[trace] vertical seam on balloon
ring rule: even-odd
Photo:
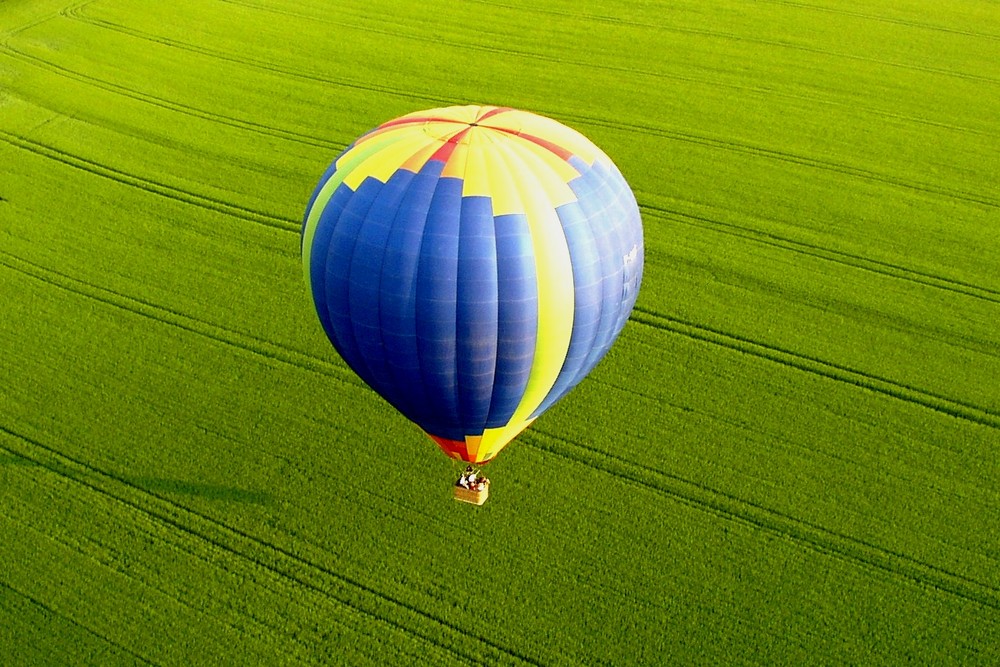
[[[524,206],[520,192],[515,186],[513,170],[508,164],[503,153],[503,147],[509,140],[506,136],[492,132],[487,134],[495,145],[494,154],[502,165],[495,165],[488,178],[489,188],[493,194],[494,222],[494,232],[496,236],[496,216],[513,214],[524,217]],[[532,325],[533,329],[531,343],[531,358],[528,369],[529,375],[534,359],[538,320],[537,303],[537,286],[533,252],[531,260],[535,307]],[[523,395],[523,388],[504,425],[490,428],[490,432],[502,431],[508,426]],[[500,260],[498,255],[497,267],[498,273],[498,289],[500,282],[499,278]],[[491,416],[495,406],[492,400],[496,397],[491,396]],[[499,330],[498,332],[498,353],[499,351]],[[492,439],[487,437],[487,442]]]
[[[613,343],[621,329],[621,321],[624,304],[618,301],[617,306],[612,312],[613,322],[603,340],[593,348],[588,356],[588,364],[596,365]],[[613,266],[622,260],[619,254],[627,241],[626,237],[621,228],[621,221],[616,219],[616,224],[608,228],[608,234],[613,251],[608,255]],[[620,208],[618,201],[619,193],[612,192],[612,178],[617,170],[611,162],[610,167],[606,167],[608,176],[600,179],[601,188],[605,194],[614,194],[614,197],[603,197],[599,200],[607,202],[604,207],[604,211]],[[624,185],[624,180],[622,176],[619,186]],[[621,289],[621,285],[615,284],[616,289]],[[601,176],[595,168],[595,176]],[[616,276],[619,270],[615,268]],[[624,275],[622,275],[622,286],[624,279]]]
[[[493,407],[493,387],[495,387],[500,349],[499,338],[499,312],[500,308],[499,297],[499,257],[497,246],[495,221],[496,217],[493,182],[490,177],[491,161],[485,158],[480,160],[478,164],[483,170],[482,178],[488,185],[491,220],[490,229],[493,235],[494,265],[493,283],[495,296],[493,305],[496,311],[497,326],[492,331],[494,351],[492,369],[492,378],[490,394],[482,425],[477,424],[475,429],[466,428],[466,436],[474,435],[478,436],[474,444],[470,444],[467,436],[466,441],[466,447],[470,457],[477,461],[482,460],[483,451],[489,452],[488,442],[484,442],[483,438]],[[495,141],[493,132],[479,131],[476,135],[476,140],[481,143],[480,155],[492,154],[491,148]],[[470,167],[471,159],[466,166],[466,172]]]
[[[375,287],[375,321],[378,322],[378,342],[382,349],[386,350],[385,339],[385,327],[382,326],[382,278],[385,268],[386,248],[382,247],[382,260],[379,264],[378,271],[378,281]],[[394,220],[406,195],[405,189],[400,195],[392,214],[393,221]],[[382,364],[384,370],[388,370],[388,364],[383,351],[382,356]],[[392,232],[392,226],[390,223],[389,228],[386,232],[386,238],[387,244],[389,236]],[[392,179],[391,175],[382,187],[386,187]],[[394,400],[399,397],[393,395]],[[395,403],[391,403],[393,407],[396,407]],[[369,217],[365,215],[365,221]],[[393,373],[389,371],[390,376]]]
[[[589,370],[589,361],[597,342],[597,337],[600,330],[599,324],[605,316],[605,311],[609,308],[603,297],[604,285],[600,285],[601,297],[598,301],[597,323],[593,338],[584,360],[575,376],[570,382],[570,387],[575,386]],[[601,280],[602,284],[606,278],[606,267],[613,257],[608,257],[606,253],[599,252],[599,247],[597,254],[599,258]],[[595,225],[594,215],[587,215],[587,227],[591,232],[591,236],[597,244],[597,234],[594,229]]]
[[[524,215],[526,208],[520,191],[513,175],[515,171],[509,161],[505,151],[510,140],[507,135],[488,133],[497,148],[495,154],[503,164],[503,168],[493,173],[500,174],[497,179],[490,179],[490,189],[497,195],[496,181],[503,179],[503,184],[510,192],[504,195],[505,206],[511,207],[510,195],[517,195],[516,215]],[[486,446],[481,459],[487,460],[492,458],[524,428],[516,417],[517,410],[523,400],[528,384],[528,379],[505,425],[484,430],[483,439],[480,443],[481,448]],[[536,358],[538,329],[537,271],[535,270],[535,302],[534,335],[531,345],[532,360],[528,370],[529,377]],[[504,215],[516,212],[504,209]],[[535,264],[534,252],[531,263]],[[525,226],[529,224],[525,219]],[[530,227],[528,233],[530,237]]]
[[[513,180],[513,185],[519,189],[527,220],[530,238],[535,252],[537,307],[538,311],[534,358],[525,391],[506,428],[515,427],[529,420],[532,414],[545,398],[558,377],[558,371],[562,366],[572,333],[573,305],[570,303],[568,329],[561,335],[556,336],[557,328],[564,324],[557,317],[547,312],[549,297],[560,290],[557,281],[544,279],[552,275],[543,268],[545,254],[542,250],[559,247],[545,244],[555,241],[555,233],[550,238],[540,226],[547,223],[543,220],[536,220],[532,208],[537,208],[537,203],[543,202],[550,207],[554,205],[547,190],[541,189],[544,194],[542,198],[533,198],[518,180]],[[501,154],[510,167],[519,165],[523,169],[512,169],[517,173],[527,173],[540,180],[533,164],[520,155],[514,142],[501,143]],[[552,347],[549,334],[556,340],[556,347],[564,354],[555,373],[551,373],[549,369],[542,370],[546,358],[555,352],[545,346]],[[558,224],[566,260],[569,261],[569,248],[557,217],[554,224]],[[490,449],[497,452],[503,447],[497,442]],[[507,442],[518,434],[504,433]],[[572,291],[572,273],[570,272],[570,288]],[[545,378],[543,374],[551,374],[551,378]]]
[[[461,420],[465,427],[460,399],[461,391],[461,375],[458,368],[459,364],[458,360],[459,352],[458,347],[459,333],[458,328],[459,324],[458,311],[458,295],[456,292],[455,309],[455,338],[456,342],[455,373],[456,406]],[[467,180],[471,163],[472,145],[474,133],[470,132],[461,135],[464,140],[467,136],[468,148],[462,177],[463,187]],[[459,211],[458,238],[456,252],[456,280],[458,276],[458,272],[461,265],[461,260],[460,256],[461,248],[462,223],[461,208],[465,198],[464,192],[460,200]],[[469,441],[465,437],[465,444],[466,452],[470,454],[469,449]],[[476,445],[477,453],[480,445],[481,441]],[[465,431],[463,436],[469,436]],[[467,427],[462,430],[468,431]]]
[[[581,362],[572,374],[564,377],[569,361],[569,352],[573,349],[574,343],[578,343],[583,339],[578,336],[576,326],[581,312],[577,307],[577,299],[580,295],[579,290],[579,285],[575,285],[574,294],[574,327],[571,333],[566,357],[563,362],[555,381],[549,391],[532,413],[536,416],[549,407],[578,382],[578,378],[585,368],[585,364]],[[592,221],[589,217],[585,217],[581,225],[586,227],[586,235],[590,237],[582,241],[577,238],[575,242],[580,245],[587,244],[593,245],[593,236],[591,232]],[[565,224],[560,217],[563,226],[564,234],[567,238],[567,244],[570,254],[571,263],[575,268],[580,257],[573,255],[574,243],[570,243],[569,234],[566,229]],[[577,206],[582,215],[583,211],[578,200],[564,206]],[[587,350],[588,356],[597,333],[596,328]],[[604,306],[603,298],[597,300],[599,315]],[[558,396],[552,396],[557,389],[561,390]],[[582,234],[578,229],[577,235]],[[600,253],[594,252],[599,257]]]
[[[632,191],[627,185],[625,178],[615,164],[611,162],[608,167],[609,173],[618,181],[620,188],[618,199],[620,208],[623,212],[634,213],[641,229],[641,214],[638,208],[638,204]],[[642,261],[638,265],[638,281],[631,300],[631,305],[624,299],[619,310],[617,327],[620,332],[626,323],[641,287]],[[644,256],[644,246],[641,234],[633,247]],[[623,258],[623,289],[627,276],[624,271],[626,265]],[[623,229],[619,229],[627,243],[628,239]],[[633,249],[623,247],[629,254]]]
[[[506,424],[484,431],[484,438],[487,442],[485,452],[488,458],[492,458],[521,432],[519,413],[530,383],[531,375],[537,361],[538,351],[538,339],[540,323],[538,296],[538,272],[536,263],[535,268],[535,337],[531,344],[531,364],[528,369],[528,378]],[[504,163],[504,172],[509,175],[517,172],[512,163],[508,141],[496,141],[498,149],[497,154]],[[514,177],[510,177],[505,180],[510,188],[517,193],[517,199],[520,206],[520,215],[524,215],[529,237],[531,236],[531,227],[527,220],[527,205]],[[496,135],[497,140],[502,138],[506,135]],[[488,431],[492,437],[486,437]],[[480,441],[481,448],[484,443]]]
[[[308,249],[308,254],[310,258],[316,253],[326,258],[329,254],[334,232],[340,221],[339,214],[336,219],[327,224],[334,226],[325,246],[318,247],[315,234],[311,240]],[[311,262],[307,267],[308,284],[311,298],[318,314],[320,314],[322,323],[322,314],[318,302],[327,303],[326,295],[327,285],[323,280],[323,294],[317,298],[315,290],[317,286],[312,280]],[[324,330],[338,353],[343,357],[343,346],[333,330],[324,325]],[[326,208],[333,197],[332,195],[319,212],[319,219],[326,213]],[[326,322],[330,322],[329,308],[324,307],[326,314]],[[353,191],[345,186],[346,190],[353,195]],[[334,194],[340,187],[340,183],[334,189]]]
[[[379,296],[377,304],[378,311],[377,316],[379,323],[379,341],[385,349],[384,329],[382,322],[383,313],[381,296],[382,292],[383,278],[385,274],[387,257],[388,253],[383,252],[382,259],[379,270],[378,287],[377,292]],[[399,205],[394,212],[387,238],[391,237],[404,201],[407,196],[409,189],[419,177],[419,170],[414,175],[407,188],[400,196]],[[416,272],[418,273],[420,264],[419,257],[424,237],[421,233],[418,243]],[[424,226],[426,226],[426,216],[430,209],[430,202],[434,200],[432,192],[424,218]],[[424,395],[426,395],[426,386],[424,386],[422,371],[419,375]],[[395,371],[387,365],[390,374],[395,384]],[[413,316],[415,334],[416,325],[414,312]],[[418,278],[415,272],[414,281]],[[435,190],[437,186],[438,179],[435,183]],[[416,300],[414,298],[414,311]],[[418,359],[419,357],[419,346],[418,349]]]
[[[422,231],[419,237],[417,252],[417,260],[416,271],[414,277],[415,291],[420,281],[420,273],[422,264],[421,260],[423,247],[425,240],[425,234],[427,223],[436,193],[442,179],[440,174],[434,184],[434,190],[431,194],[428,205],[427,210],[425,211]],[[420,351],[419,338],[415,342],[419,372],[418,375],[423,396],[428,396],[428,390],[425,378],[425,370],[422,357]],[[413,314],[414,330],[414,335],[417,336],[417,298],[415,297],[413,302],[414,310]]]
[[[575,312],[575,287],[572,274],[572,257],[562,224],[554,210],[555,204],[551,197],[552,193],[544,188],[540,188],[544,195],[543,199],[553,210],[553,219],[550,224],[557,225],[562,243],[565,248],[565,254],[570,267],[569,278],[571,288],[569,292],[572,301],[570,305],[570,316],[565,336],[565,349],[563,349],[563,358],[543,394],[535,405],[525,414],[523,418],[530,416],[544,400],[558,379],[572,338],[572,328]],[[536,170],[539,164],[525,157],[524,153],[531,155],[527,148],[519,145],[516,141],[511,141],[509,145],[511,155],[525,167],[527,172],[535,176],[540,183],[541,177]],[[540,249],[536,232],[538,227],[529,224],[533,245],[536,251]],[[539,292],[548,288],[538,279]],[[545,253],[536,253],[536,258],[542,258]],[[544,307],[540,299],[539,306],[539,312]],[[542,318],[540,313],[540,330]],[[536,259],[536,267],[539,263]],[[555,319],[545,318],[551,321]]]
[[[491,391],[490,402],[487,411],[483,432],[485,434],[486,426],[489,422],[490,416],[493,412],[494,406],[497,373],[499,365],[500,351],[500,313],[500,260],[499,245],[497,241],[496,220],[497,216],[494,204],[494,193],[491,186],[491,211],[493,219],[494,252],[495,258],[494,266],[495,272],[494,281],[497,288],[497,329],[495,333],[496,345],[496,351],[493,361],[494,390]],[[491,143],[496,143],[493,133],[487,133]],[[488,181],[492,184],[494,179],[488,177]]]
[[[578,370],[569,381],[566,391],[575,386],[590,370],[588,362],[591,358],[592,353],[596,346],[600,322],[605,316],[608,305],[603,296],[603,283],[600,287],[602,296],[598,301],[597,326],[586,355]],[[596,207],[588,213],[585,209],[585,203],[577,196],[577,204],[585,214],[586,224],[591,237],[596,246],[598,235],[595,226],[595,219],[605,212],[606,207]],[[609,257],[607,253],[600,252],[598,247],[597,255],[600,263],[600,272],[602,284],[606,278],[606,268],[613,257]],[[586,173],[581,173],[580,178],[585,180],[590,176],[594,175],[594,165],[589,165]],[[547,396],[541,405],[545,404],[549,397]]]
[[[418,257],[417,271],[415,277],[416,283],[418,287],[421,282],[420,277],[424,266],[422,249],[426,238],[426,233],[427,221],[425,218],[424,231],[420,238],[420,251]],[[426,395],[428,391],[426,380],[426,368],[418,337],[417,351],[417,355],[420,373],[420,380]],[[435,191],[431,197],[431,203],[427,211],[428,218],[433,207],[434,198],[437,194],[437,190],[440,186],[445,177],[443,176],[444,170],[444,166],[435,184]],[[454,158],[455,152],[448,157],[449,161]],[[415,313],[415,327],[416,325],[416,311]],[[457,326],[457,315],[456,317],[456,328]]]
[[[361,236],[360,232],[352,239],[350,257],[348,261],[347,274],[347,297],[343,303],[346,313],[346,320],[351,321],[351,293],[352,288],[351,277],[355,254],[356,253],[358,241]],[[365,371],[365,376],[358,372],[358,375],[368,384],[368,378],[372,378],[371,369],[363,355],[355,354],[356,361],[361,364]],[[357,339],[353,326],[345,328],[344,336],[349,335],[351,349],[356,352],[358,348]],[[368,214],[377,197],[377,194],[369,204],[360,222],[360,226],[364,226]],[[357,191],[353,191],[352,198],[357,195]]]

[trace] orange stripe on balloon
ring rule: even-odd
[[[463,441],[452,440],[428,434],[431,439],[451,458],[460,458],[467,461],[469,460],[465,442]]]
[[[450,458],[463,460],[469,463],[479,465],[487,463],[498,453],[499,447],[495,447],[491,451],[481,450],[482,436],[468,436],[463,440],[453,440],[427,434]]]
[[[513,111],[513,109],[509,107],[494,107],[482,114],[477,118],[475,122],[480,123],[485,120],[497,115]]]
[[[546,149],[564,160],[568,161],[574,154],[573,152],[552,142],[536,136],[508,128],[500,127],[486,126],[492,129],[514,135],[531,142]]]
[[[447,163],[452,154],[457,146],[468,132],[470,128],[466,128],[458,132],[448,139],[435,153],[430,156],[429,160],[434,160]]]

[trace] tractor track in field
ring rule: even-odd
[[[226,3],[249,8],[293,17],[361,31],[368,33],[402,38],[411,41],[448,46],[464,50],[504,55],[550,63],[555,63],[618,73],[638,74],[655,78],[698,83],[744,91],[767,92],[767,90],[733,84],[720,83],[701,78],[656,72],[635,67],[628,67],[583,61],[520,50],[502,46],[486,46],[478,44],[447,39],[442,35],[428,37],[381,28],[353,24],[348,21],[339,21],[324,17],[318,17],[296,12],[269,7],[241,0],[218,0]]]
[[[207,544],[232,557],[241,557],[247,562],[276,577],[278,581],[292,581],[299,584],[303,583],[294,577],[284,576],[261,559],[234,552],[219,540],[188,529],[177,523],[180,517],[193,514],[199,517],[204,516],[155,493],[134,485],[127,479],[103,472],[91,465],[68,456],[31,438],[0,425],[0,434],[6,433],[9,437],[45,450],[42,454],[48,454],[48,463],[38,457],[38,452],[29,452],[0,445],[0,448],[56,475],[61,479],[80,484],[98,497],[110,500],[117,505],[123,504],[130,510],[145,518],[154,525],[164,526],[170,529],[169,533],[183,539],[172,542],[164,539],[164,543],[181,550],[209,565],[219,567],[217,560],[191,548],[191,544]],[[111,479],[129,487],[132,497],[126,498],[120,493],[115,493],[107,484],[101,485],[102,477]],[[149,511],[142,501],[154,497],[171,518],[166,518],[160,513]],[[199,613],[204,613],[179,599],[172,593],[154,586],[156,590]],[[308,589],[329,599],[329,593],[313,586],[305,585]],[[279,629],[253,616],[253,620],[272,630]],[[260,584],[272,592],[281,594],[281,591],[265,584]],[[69,548],[77,548],[74,544],[61,540],[56,540]],[[344,606],[356,613],[360,610],[347,602]],[[303,641],[293,638],[296,643],[303,647],[307,646]],[[360,617],[373,618],[372,614],[361,613]],[[339,621],[342,626],[350,628],[350,624]],[[67,465],[66,459],[78,465]],[[375,620],[386,620],[376,616]]]
[[[862,56],[858,56],[784,41],[763,39],[714,30],[681,27],[637,21],[602,15],[585,14],[533,7],[530,11],[537,13],[623,26],[643,28],[659,31],[725,39],[816,54],[866,62],[884,66],[996,84],[1000,84],[1000,79],[953,70],[927,67]],[[492,0],[473,0],[480,4],[516,9],[520,9],[512,5]],[[968,36],[973,36],[991,39],[1000,39],[994,35],[945,30]],[[815,6],[787,2],[782,4],[793,6],[816,8]],[[856,14],[849,12],[841,13],[872,19],[872,15]],[[931,26],[917,24],[909,24],[899,21],[904,25],[927,28]]]
[[[12,270],[56,288],[207,338],[217,343],[277,362],[319,374],[335,381],[359,387],[365,386],[354,374],[329,361],[241,332],[223,327],[141,299],[116,292],[37,264],[0,250],[0,266]]]
[[[786,537],[815,551],[890,574],[937,591],[961,598],[984,607],[1000,610],[1000,589],[912,557],[795,517],[713,488],[541,430],[533,429],[523,444],[614,476],[725,519],[739,521],[770,533]]]
[[[650,311],[637,308],[632,318],[639,322],[767,358],[777,362],[917,403],[950,415],[967,419],[1000,429],[1000,417],[979,407],[927,393],[920,390],[850,369],[835,366],[821,360],[804,357],[793,352],[771,348],[757,342],[701,327]],[[94,286],[91,292],[71,288],[68,281],[75,281],[82,285],[88,284],[60,273],[63,282],[57,284],[64,288],[212,338],[226,344],[238,346],[258,354],[315,371],[315,358],[295,353],[313,361],[308,364],[289,358],[290,350],[278,351],[265,349],[270,343],[257,338],[255,349],[244,342],[234,342],[235,333],[153,305]],[[186,192],[119,171],[0,130],[0,139],[38,154],[113,180],[180,201],[246,218],[246,214],[265,215],[227,203]],[[32,264],[35,270],[31,272],[13,265],[7,266],[51,283],[41,271],[55,277],[55,272]],[[275,218],[287,224],[273,225],[285,231],[297,232],[298,224],[290,220]],[[155,309],[171,315],[172,321],[151,313]],[[206,331],[207,327],[215,327],[227,335],[212,334]],[[964,290],[959,293],[995,300]],[[901,267],[885,265],[901,271],[915,273]],[[930,281],[918,281],[938,287],[943,286]],[[660,322],[651,321],[648,316],[655,316]],[[103,299],[96,291],[106,292]],[[7,254],[12,259],[24,261]]]
[[[269,61],[251,58],[240,58],[220,50],[207,48],[157,35],[107,21],[86,16],[81,11],[88,3],[63,10],[63,15],[69,19],[165,46],[203,55],[220,60],[299,79],[330,85],[372,92],[386,93],[409,99],[449,104],[453,102],[448,98],[409,92],[405,90],[376,84],[363,84],[359,82],[333,78],[316,73],[302,71],[290,68],[281,67]]]
[[[633,311],[632,321],[660,330],[683,336],[777,363],[781,365],[882,394],[947,415],[994,429],[1000,430],[1000,414],[976,405],[930,392],[905,384],[858,370],[719,330],[683,320],[649,309],[637,306]]]
[[[1000,304],[1000,291],[958,280],[817,245],[715,219],[683,212],[652,204],[641,204],[641,208],[653,217],[741,238],[765,245],[818,258],[885,276],[918,284],[993,303]],[[635,193],[643,198],[653,196],[639,191]]]
[[[23,598],[33,605],[56,617],[82,630],[88,634],[102,641],[143,664],[152,665],[156,664],[136,653],[123,644],[113,640],[52,607],[39,599],[11,585],[4,581],[0,580],[0,586]]]
[[[706,329],[649,311],[636,310],[632,319],[647,324],[767,358],[777,362],[907,400],[941,412],[1000,429],[1000,417],[981,408],[924,392],[854,370],[837,367],[817,359],[810,359],[785,350],[770,349],[757,342],[732,336],[723,332],[712,332],[709,336]],[[124,172],[64,152],[52,147],[0,130],[0,139],[20,148],[106,178],[185,203],[189,203],[297,234],[299,223],[185,191]],[[213,336],[205,332],[203,323],[200,329],[185,327],[203,335],[208,335],[228,344],[238,344],[217,335]],[[651,321],[648,316],[658,316],[659,322]],[[256,349],[256,353],[269,356],[267,352]],[[147,311],[140,314],[156,318]],[[157,308],[149,304],[144,304],[145,308]],[[128,308],[119,301],[115,305]],[[688,328],[678,330],[677,324]],[[170,324],[185,326],[176,321]],[[186,317],[175,313],[174,317]],[[289,360],[278,356],[273,356],[278,359]],[[90,293],[91,298],[100,298]]]
[[[675,130],[645,124],[611,120],[594,116],[541,110],[579,123],[661,137],[667,139],[823,170],[932,195],[941,196],[991,208],[1000,208],[1000,200],[986,195],[893,176],[842,162],[821,159],[739,141]],[[247,66],[323,83],[385,93],[442,104],[456,104],[456,100],[445,97],[409,93],[400,89],[335,79],[287,68],[281,68],[262,60],[238,58],[224,52],[170,39],[110,22],[84,16],[81,11],[85,4],[65,10],[68,18],[156,43]]]
[[[228,621],[210,617],[209,613],[179,596],[175,591],[169,590],[156,580],[137,576],[127,568],[105,559],[100,558],[78,541],[66,539],[65,535],[42,529],[19,518],[7,516],[5,518],[60,545],[78,556],[134,582],[138,585],[156,593],[184,608],[196,616],[219,623],[238,635],[245,633],[244,629]],[[168,547],[184,553],[211,566],[218,567],[218,563],[204,554],[191,549],[188,544],[163,539],[162,543]],[[263,629],[278,636],[284,634],[285,628],[275,625],[252,614],[244,614],[244,618],[258,629]],[[56,474],[63,480],[76,481],[49,466],[39,465],[37,461],[16,453],[0,444],[0,451],[6,451],[32,467],[40,467]],[[52,610],[56,614],[78,626],[89,630],[94,635],[117,647],[122,645],[88,628],[65,614]],[[89,538],[83,541],[86,545],[106,552],[113,551],[111,547],[97,539]],[[297,636],[289,637],[284,638],[286,647],[290,641],[307,651],[312,647]],[[339,619],[330,619],[329,621],[352,630],[350,625]],[[280,591],[262,584],[270,591],[280,595]],[[107,494],[94,494],[99,498],[107,499]],[[0,426],[0,433],[10,431]]]
[[[255,210],[208,196],[195,193],[101,164],[89,159],[71,154],[57,148],[4,130],[0,130],[0,140],[15,147],[106,179],[172,200],[229,215],[265,226],[288,232],[299,233],[300,222],[273,214]]]
[[[995,198],[979,193],[964,191],[928,183],[899,178],[842,162],[830,161],[743,142],[629,122],[604,119],[591,116],[572,114],[560,114],[565,118],[584,124],[640,134],[647,134],[677,141],[759,157],[842,174],[877,183],[899,187],[927,194],[941,196],[991,208],[1000,208],[1000,198]]]
[[[748,86],[739,84],[725,83],[704,78],[671,74],[636,68],[620,67],[606,64],[581,61],[518,50],[507,47],[491,47],[445,39],[442,35],[430,38],[378,28],[363,27],[347,22],[264,6],[243,0],[219,0],[226,3],[253,9],[344,27],[434,44],[445,44],[458,48],[501,54],[553,63],[571,64],[579,67],[604,70],[620,73],[634,73],[655,78],[681,81],[793,100],[807,101],[819,104],[861,110],[876,116],[936,127],[969,134],[984,135],[988,133],[978,129],[891,112],[871,107],[842,103],[823,98],[778,91],[771,88]],[[94,22],[99,21],[82,15],[82,10],[94,0],[90,0],[75,6],[63,14],[68,17],[83,22]],[[429,100],[457,104],[459,99],[423,97]],[[108,23],[102,27],[126,31],[131,29],[119,24]],[[146,39],[157,37],[148,33],[135,34]],[[212,51],[211,55],[218,55],[222,52]],[[201,48],[194,45],[187,45],[194,49]],[[401,95],[400,91],[386,91]],[[182,44],[170,42],[174,47]],[[298,73],[308,79],[309,75]]]
[[[293,552],[291,548],[265,541],[202,513],[178,504],[165,497],[138,487],[127,480],[63,453],[40,441],[0,425],[0,432],[16,444],[4,444],[1,448],[74,483],[81,485],[154,522],[180,532],[196,543],[204,543],[240,562],[245,562],[295,586],[305,588],[320,596],[378,624],[402,633],[436,650],[472,664],[495,664],[498,659],[517,664],[539,665],[535,659],[498,643],[481,634],[467,630],[380,591],[361,581],[337,572],[324,564]],[[463,648],[470,640],[477,644],[476,650]],[[439,639],[440,634],[446,635],[451,641]],[[402,616],[406,620],[393,620]]]
[[[64,14],[65,12],[74,8],[81,7],[96,0],[81,0],[71,4],[56,12],[47,15],[43,15],[20,25],[11,27],[4,30],[0,30],[0,48],[4,45],[9,38],[37,26],[47,22]]]
[[[861,111],[875,116],[946,129],[953,131],[985,136],[989,133],[979,129],[892,112],[869,106],[840,102],[826,98],[780,91],[772,88],[723,82],[706,78],[655,71],[636,67],[626,67],[545,55],[506,47],[493,47],[445,39],[441,36],[428,37],[384,29],[358,26],[348,22],[267,7],[244,0],[219,0],[227,3],[263,11],[360,30],[416,41],[435,44],[445,44],[459,49],[501,54],[539,61],[573,65],[578,67],[641,75],[659,79],[691,83],[771,97],[800,101]]]
[[[788,0],[757,0],[762,3],[788,6],[833,13],[906,26],[994,40],[1000,40],[1000,35],[948,28],[931,24],[909,21],[852,11],[826,7]],[[532,8],[536,13],[543,13],[612,24],[646,28],[657,30],[670,30],[670,26],[604,15],[584,14],[555,10],[540,10]],[[494,0],[472,0],[480,4],[501,7],[523,11],[522,7]],[[772,42],[776,45],[786,45],[780,42]]]
[[[763,3],[793,7],[814,11],[841,15],[914,28],[1000,41],[1000,35],[973,31],[955,29],[932,24],[893,18],[853,11],[832,7],[827,7],[806,3],[787,0],[757,0]]]
[[[713,219],[646,203],[641,208],[655,216],[751,240],[758,243],[816,257],[866,271],[939,289],[1000,305],[1000,291],[957,280],[823,247]],[[300,225],[297,221],[250,209],[232,203],[191,192],[116,169],[27,138],[0,130],[0,139],[14,146],[116,182],[187,204],[191,204],[284,231],[298,234]],[[637,191],[638,196],[643,197],[644,193]]]
[[[262,135],[338,152],[343,149],[343,145],[313,136],[264,124],[212,112],[187,105],[72,70],[17,49],[0,39],[0,50],[25,63],[67,79],[75,81],[156,107]]]
[[[704,78],[655,71],[634,67],[617,66],[605,63],[576,60],[561,56],[559,57],[502,46],[489,46],[447,39],[441,35],[429,37],[381,28],[353,24],[347,21],[339,21],[265,6],[243,0],[218,0],[226,3],[249,8],[342,27],[424,43],[449,46],[457,49],[509,56],[530,60],[576,66],[586,69],[601,70],[620,74],[624,73],[674,81],[680,81],[746,92],[820,102],[824,101],[817,98],[777,92],[771,89],[716,81]],[[976,133],[980,131],[958,126],[952,126],[925,121],[935,125]],[[909,118],[915,122],[921,122],[921,119]]]

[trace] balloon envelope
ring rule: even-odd
[[[464,106],[421,111],[389,121],[360,137],[338,157],[323,176],[308,203],[302,233],[302,255],[305,278],[325,333],[345,361],[365,382],[436,441],[448,455],[475,463],[485,462],[584,377],[605,354],[624,326],[637,296],[643,265],[642,225],[634,196],[613,162],[583,135],[553,120],[515,109],[486,106]]]

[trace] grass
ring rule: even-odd
[[[377,2],[334,5],[316,0],[184,2],[6,0],[0,8],[0,493],[0,663],[7,664],[814,664],[996,664],[1000,619],[1000,465],[1000,357],[999,78],[1000,18],[991,2],[645,2],[622,8],[596,2]],[[306,200],[327,163],[357,135],[397,114],[467,101],[506,104],[550,115],[584,132],[613,157],[636,191],[646,227],[647,265],[638,307],[617,345],[592,375],[491,464],[491,500],[479,510],[450,501],[450,462],[352,375],[323,338],[300,277],[297,229]]]

